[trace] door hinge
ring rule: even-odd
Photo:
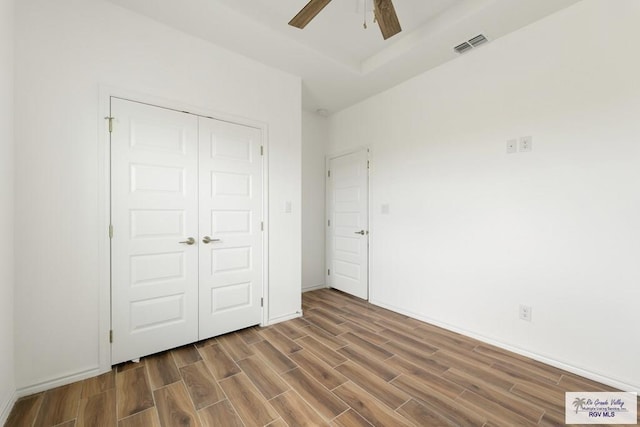
[[[328,178],[332,177],[331,176],[331,173],[329,169],[328,171]]]
[[[110,224],[108,228],[108,234],[110,239],[114,238],[113,237],[113,225]]]
[[[328,275],[330,275],[330,269],[328,269]]]
[[[261,145],[260,149],[260,153],[262,157],[264,154],[264,146]]]
[[[261,222],[261,231],[264,231],[264,222]]]
[[[109,333],[109,342],[112,343],[113,343],[113,330],[110,330]]]
[[[264,305],[264,299],[262,296],[261,301],[261,307],[265,306]]]
[[[328,221],[328,225],[330,228],[331,224],[331,222],[329,219]]]
[[[370,162],[368,159],[367,164],[367,169],[370,169]]]
[[[104,118],[106,119],[104,120],[108,120],[108,129],[110,133],[113,131],[113,123],[114,117],[108,116]]]

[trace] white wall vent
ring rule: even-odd
[[[454,51],[460,54],[464,53],[489,41],[484,35],[480,34],[480,35],[474,37],[469,40],[458,45],[454,47]]]

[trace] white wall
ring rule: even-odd
[[[329,138],[328,131],[328,122],[326,118],[310,112],[303,111],[302,116],[302,287],[303,291],[325,286],[325,156]]]
[[[14,198],[13,185],[14,142],[13,131],[13,56],[14,0],[0,0],[0,425],[3,423],[13,399],[15,390],[14,367],[14,339],[13,316],[14,272],[13,261]]]
[[[16,370],[17,384],[22,393],[44,388],[94,370],[99,366],[99,341],[108,338],[99,334],[99,271],[102,264],[97,239],[100,234],[99,166],[99,132],[104,132],[104,122],[100,116],[100,85],[108,85],[213,111],[268,123],[270,273],[269,314],[271,321],[293,316],[300,310],[301,268],[301,86],[299,78],[285,74],[159,24],[101,0],[21,0],[16,6],[16,228],[21,233],[16,245]],[[282,212],[285,201],[292,201],[292,214]]]
[[[640,323],[640,265],[638,258],[640,247],[640,56],[633,53],[632,42],[640,38],[640,3],[636,0],[586,0],[337,114],[330,119],[330,152],[368,143],[372,148],[371,301],[528,353],[559,365],[566,364],[610,383],[640,390],[640,342],[636,326]],[[533,152],[506,155],[506,140],[529,135],[534,136]],[[533,321],[529,323],[518,319],[519,304],[533,306]],[[381,216],[381,204],[390,204],[390,214]]]

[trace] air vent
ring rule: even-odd
[[[453,48],[457,53],[462,54],[489,41],[484,35],[481,34],[475,37],[474,37],[469,40],[458,45]]]
[[[454,49],[457,53],[461,54],[466,52],[467,51],[472,49],[473,47],[472,45],[467,42],[465,42],[455,47]]]
[[[489,41],[488,40],[484,35],[483,35],[481,34],[473,38],[468,41],[473,47],[476,47]]]

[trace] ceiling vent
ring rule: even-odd
[[[474,37],[469,40],[458,45],[453,48],[457,53],[462,54],[472,49],[488,42],[488,39],[483,35],[481,34],[475,37]]]
[[[467,42],[465,42],[455,47],[454,48],[455,51],[460,54],[467,52],[469,50],[473,49],[473,46]]]

